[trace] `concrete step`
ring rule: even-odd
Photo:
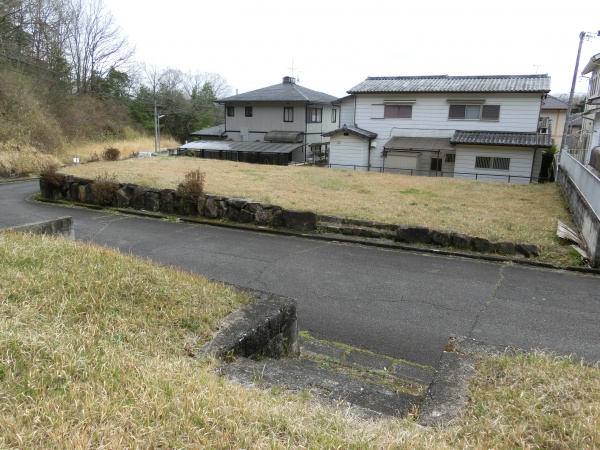
[[[286,389],[310,393],[335,404],[343,403],[353,407],[360,415],[369,417],[392,416],[405,416],[421,405],[435,372],[434,368],[422,366],[337,343],[333,343],[314,339],[304,335],[300,341],[301,352],[299,358],[289,359],[275,359],[265,358],[256,360],[243,358],[221,364],[220,371],[226,377],[243,385],[252,385],[264,388],[280,387]]]

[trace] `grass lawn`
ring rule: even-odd
[[[29,236],[8,232],[0,234],[0,448],[253,448],[262,449],[311,448],[477,449],[548,448],[597,448],[600,444],[600,370],[565,358],[536,354],[482,358],[478,376],[472,381],[467,410],[459,421],[443,429],[422,428],[410,419],[386,419],[370,422],[360,421],[343,408],[324,407],[312,400],[308,394],[269,390],[248,390],[216,376],[214,362],[190,358],[190,352],[204,343],[217,328],[221,318],[249,300],[223,286],[172,268],[161,267],[103,248],[52,237]]]
[[[542,250],[541,260],[567,265],[577,264],[579,259],[555,235],[558,220],[574,226],[557,185],[553,183],[539,184],[511,184],[448,178],[415,177],[367,172],[356,172],[304,166],[271,166],[183,157],[155,157],[85,164],[63,168],[61,172],[88,178],[111,174],[121,181],[162,188],[176,188],[188,171],[199,170],[206,174],[205,192],[234,197],[249,198],[259,202],[276,204],[288,208],[396,224],[426,226],[435,229],[453,231],[497,241],[525,242],[538,245]]]

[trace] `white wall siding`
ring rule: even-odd
[[[345,136],[341,133],[331,137],[329,163],[333,169],[334,168],[353,170],[366,170],[368,163],[368,140],[353,135]]]
[[[388,139],[393,136],[434,137],[451,137],[455,130],[509,131],[518,132],[536,132],[538,123],[541,98],[541,94],[442,94],[390,94],[362,95],[356,98],[356,126],[377,133],[379,139]],[[458,99],[485,99],[485,105],[500,105],[500,117],[498,121],[462,120],[448,120],[449,106],[447,99]],[[417,100],[412,106],[412,119],[373,119],[374,105],[383,105],[385,100]]]
[[[355,120],[354,119],[354,114],[355,98],[353,97],[346,100],[341,103],[341,107],[339,125],[340,129],[344,124],[349,127],[354,125]]]
[[[532,167],[533,149],[529,148],[507,147],[489,147],[463,146],[457,145],[456,150],[455,178],[466,178],[490,181],[518,183],[529,183],[530,181]],[[475,168],[476,156],[491,157],[510,158],[510,171]],[[536,173],[533,177],[537,177]]]

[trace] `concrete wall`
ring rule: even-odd
[[[591,264],[595,267],[600,267],[600,179],[593,174],[564,151],[561,156],[561,164],[558,173],[557,180],[569,203],[574,219],[580,230],[581,236],[585,242],[590,255]]]
[[[56,219],[45,221],[29,223],[4,229],[5,230],[10,230],[19,231],[24,233],[28,233],[48,235],[61,235],[68,239],[73,240],[75,237],[72,217],[65,216]]]

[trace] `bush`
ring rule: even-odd
[[[185,176],[185,180],[178,185],[177,192],[185,199],[189,201],[196,202],[203,196],[204,190],[205,174],[197,170],[189,172]]]
[[[116,192],[119,190],[120,186],[114,175],[109,175],[107,171],[103,174],[95,178],[91,186],[94,200],[98,205],[112,205],[116,199]]]
[[[40,174],[40,178],[45,181],[51,185],[55,187],[59,187],[64,180],[65,179],[65,175],[57,173],[58,165],[51,165],[43,170]]]
[[[104,160],[109,161],[116,161],[119,159],[121,151],[113,147],[109,147],[109,148],[105,150],[103,156]]]

